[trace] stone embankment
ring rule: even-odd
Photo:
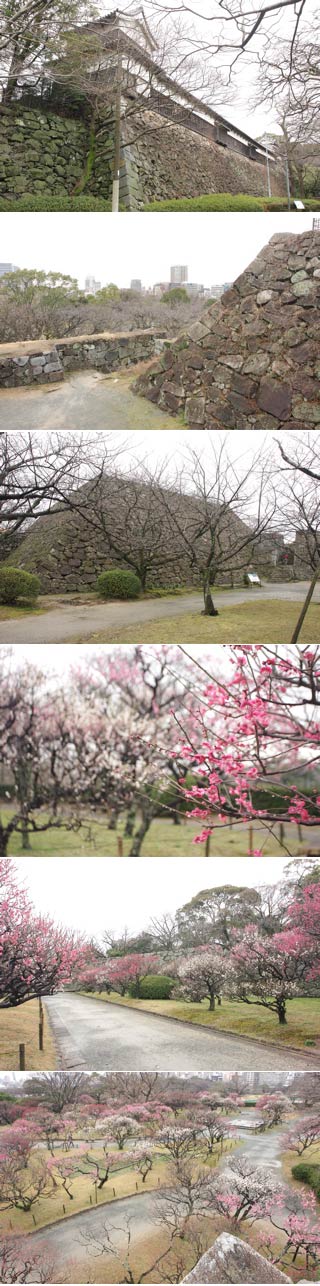
[[[135,330],[125,333],[70,337],[47,341],[41,340],[0,346],[0,388],[23,387],[37,383],[42,384],[63,381],[65,372],[95,368],[106,373],[125,367],[135,365],[159,354],[163,346],[163,332],[151,330]]]

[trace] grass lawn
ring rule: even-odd
[[[73,831],[63,827],[42,832],[30,836],[31,849],[28,854],[36,856],[115,856],[119,855],[118,841],[123,845],[123,856],[129,856],[131,841],[123,833],[123,825],[119,824],[117,831],[108,829],[102,817],[89,824],[85,822],[79,831]],[[189,856],[204,855],[205,845],[195,845],[194,840],[200,829],[199,824],[183,820],[178,826],[168,819],[154,819],[144,840],[141,852],[143,856],[155,857],[162,856]],[[218,826],[210,841],[210,856],[246,856],[251,848],[261,848],[264,855],[280,855],[283,851],[277,838],[259,828],[258,823],[253,828],[251,845],[248,824],[241,826]],[[304,854],[306,850],[316,846],[320,849],[320,827],[310,828],[299,835],[296,825],[288,824],[285,828],[285,841],[293,856]],[[21,846],[21,835],[12,834],[8,851],[10,855],[21,856],[27,852]],[[10,815],[10,808],[1,808],[1,816],[4,822]]]
[[[230,606],[223,606],[218,617],[204,617],[199,613],[187,613],[125,628],[97,632],[86,638],[86,642],[97,643],[207,643],[285,643],[290,641],[302,606],[301,602],[282,602],[277,599],[270,599]],[[320,642],[320,605],[310,605],[298,642]]]
[[[44,1012],[44,1049],[41,1053],[38,1048],[38,1036],[39,1008],[37,1000],[32,1000],[15,1008],[0,1010],[0,1068],[6,1070],[17,1070],[19,1054],[19,1044],[24,1042],[26,1049],[26,1071],[53,1069],[57,1067],[55,1048],[46,1012]]]
[[[72,1216],[78,1211],[87,1209],[95,1205],[95,1189],[92,1179],[85,1175],[78,1175],[72,1184],[71,1188],[73,1199],[71,1200],[63,1189],[57,1177],[58,1187],[47,1197],[42,1197],[35,1203],[30,1213],[19,1210],[0,1210],[0,1229],[2,1234],[9,1231],[30,1232],[67,1216]],[[165,1181],[167,1173],[166,1157],[158,1156],[153,1167],[144,1184],[136,1169],[130,1166],[130,1154],[128,1154],[128,1168],[112,1174],[103,1188],[97,1191],[97,1204],[101,1205],[111,1202],[115,1199],[130,1196],[139,1192],[156,1190]],[[56,1152],[58,1156],[76,1157],[76,1150],[69,1153]],[[99,1149],[93,1144],[88,1149],[92,1154],[99,1155]],[[40,1155],[45,1159],[50,1159],[50,1153],[44,1148]]]
[[[197,1004],[180,1001],[153,1001],[137,1000],[111,993],[108,997],[107,993],[88,993],[107,1003],[115,1003],[170,1017],[211,1027],[219,1031],[224,1030],[277,1044],[305,1048],[307,1040],[315,1041],[315,1048],[320,1049],[320,998],[312,998],[295,999],[287,1003],[287,1026],[280,1027],[276,1015],[267,1009],[226,1000],[213,1012],[209,1012],[207,1000]]]

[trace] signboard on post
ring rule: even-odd
[[[256,586],[257,587],[261,587],[261,581],[259,576],[255,571],[250,571],[245,573],[244,580],[245,584],[252,587]]]

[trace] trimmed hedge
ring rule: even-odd
[[[0,566],[0,602],[14,605],[20,598],[32,600],[35,600],[40,590],[40,580],[37,576],[21,569],[9,567]]]
[[[97,589],[100,596],[105,599],[133,599],[139,597],[141,590],[141,584],[139,579],[131,570],[112,569],[101,573],[98,577],[97,582]]]
[[[164,201],[157,201],[144,205],[143,211],[206,211],[210,212],[245,211],[287,211],[288,203],[286,198],[262,198],[241,194],[233,195],[226,193],[216,193],[192,198],[183,198]],[[320,202],[316,200],[306,200],[304,204],[306,210],[318,211]],[[300,213],[292,206],[292,212]]]
[[[300,1162],[292,1167],[292,1174],[295,1179],[307,1184],[311,1187],[315,1194],[317,1199],[320,1200],[320,1164],[306,1162]]]
[[[139,997],[142,999],[157,999],[162,1000],[170,999],[171,993],[174,986],[174,979],[165,975],[147,975],[140,981],[139,990]],[[130,987],[130,994],[137,995],[136,990],[133,983],[132,991]]]

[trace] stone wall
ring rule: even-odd
[[[120,200],[122,206],[134,210],[153,200],[195,196],[212,192],[246,193],[259,196],[267,194],[265,164],[250,159],[243,153],[201,136],[196,130],[164,119],[161,113],[142,109],[123,121],[121,157]],[[111,111],[106,108],[101,114],[93,132],[88,122],[57,115],[40,108],[15,105],[0,108],[0,196],[16,200],[25,194],[61,196],[82,190],[108,202],[111,196],[114,129]],[[272,163],[271,170],[273,196],[285,195],[284,175]]]
[[[88,129],[80,120],[67,119],[37,109],[0,106],[0,195],[11,199],[22,197],[24,193],[41,196],[45,194],[59,195],[72,192],[81,179],[84,172],[88,147]]]
[[[137,208],[152,201],[196,196],[209,193],[227,192],[232,194],[245,193],[256,196],[267,196],[266,164],[251,160],[242,154],[200,136],[189,128],[170,122],[165,126],[163,117],[159,113],[144,111],[140,116],[136,114],[123,125],[123,166],[125,170],[130,208]],[[285,180],[281,170],[272,164],[271,168],[272,196],[285,196]]]
[[[183,413],[188,427],[210,429],[214,428],[307,429],[320,423],[320,363],[319,340],[320,304],[320,232],[308,232],[301,235],[277,234],[224,295],[166,349],[161,358],[137,382],[136,391],[174,414]]]
[[[34,384],[57,382],[63,380],[65,371],[84,370],[94,368],[107,373],[125,366],[129,367],[146,360],[161,352],[163,345],[161,333],[153,330],[146,330],[110,335],[101,335],[72,337],[45,342],[37,341],[16,345],[12,343],[0,346],[0,388],[25,387]]]

